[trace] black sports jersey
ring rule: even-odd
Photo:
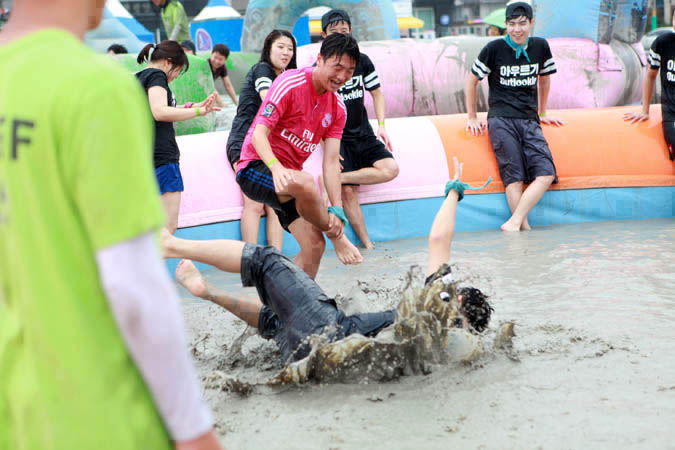
[[[262,102],[259,92],[263,90],[269,90],[276,75],[271,65],[265,62],[259,62],[250,69],[247,75],[240,94],[236,115],[233,121],[227,144],[229,146],[236,142],[243,143],[250,126],[254,119]]]
[[[364,103],[365,90],[372,91],[380,87],[379,77],[371,60],[367,55],[361,53],[359,62],[355,70],[352,78],[342,87],[338,91],[338,95],[341,97],[347,108],[347,118],[342,140],[356,140],[364,136],[374,135],[372,128],[369,123],[366,109]]]
[[[661,100],[663,121],[670,122],[675,121],[675,33],[671,32],[659,36],[653,43],[648,53],[648,60],[649,64],[652,69],[660,69],[660,77],[662,89]]]
[[[483,48],[471,69],[472,73],[480,80],[488,76],[489,88],[489,101],[488,118],[497,117],[524,119],[539,121],[538,110],[538,77],[555,73],[556,67],[548,44],[545,39],[533,37],[529,39],[526,50],[530,61],[523,54],[516,60],[515,51],[506,43],[505,39],[498,39],[490,42]]]
[[[179,161],[180,152],[176,140],[174,126],[172,122],[165,122],[154,120],[155,125],[154,148],[154,164],[155,168],[171,163],[175,163]],[[158,86],[164,88],[167,92],[167,105],[176,107],[176,99],[169,87],[167,76],[162,70],[151,68],[147,68],[135,74],[146,93],[152,86]]]

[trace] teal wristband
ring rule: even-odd
[[[342,207],[336,206],[332,206],[328,208],[328,213],[331,213],[338,217],[343,223],[345,227],[346,226],[349,225],[349,222]]]
[[[452,180],[447,183],[445,189],[445,194],[446,198],[450,190],[455,190],[458,194],[458,202],[464,198],[464,190],[480,190],[486,187],[491,183],[492,179],[490,176],[487,181],[483,186],[477,187],[473,187],[466,183],[464,183],[459,180]]]

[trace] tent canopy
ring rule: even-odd
[[[208,4],[201,11],[193,20],[193,22],[200,22],[210,20],[218,20],[234,18],[241,18],[242,16],[224,0],[209,0]]]

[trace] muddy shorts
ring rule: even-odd
[[[662,124],[663,131],[667,146],[668,146],[670,160],[675,162],[675,122],[668,122],[664,121]]]
[[[275,210],[282,226],[286,231],[290,232],[288,227],[296,220],[301,217],[296,209],[295,198],[281,204],[275,191],[273,178],[270,170],[261,160],[252,161],[243,169],[237,172],[236,179],[242,191],[246,196],[255,201],[269,206]]]
[[[498,164],[504,186],[517,182],[529,183],[539,176],[555,176],[554,183],[558,181],[555,167],[551,153],[539,123],[533,120],[496,117],[488,119],[488,130],[491,142]]]
[[[273,247],[264,247],[250,244],[246,244],[243,251],[241,263],[241,278],[244,286],[255,286],[264,306],[260,313],[258,327],[261,336],[268,339],[273,339],[277,342],[284,362],[301,359],[309,353],[310,348],[305,341],[308,336],[324,333],[330,340],[338,340],[356,332],[365,336],[373,336],[394,322],[395,315],[393,311],[346,316],[337,306],[308,275]]]
[[[373,135],[361,138],[360,140],[348,141],[342,140],[340,146],[340,153],[343,158],[341,162],[343,168],[342,172],[349,172],[358,170],[368,167],[373,167],[377,161],[388,158],[393,158],[392,153],[387,150],[384,144]]]

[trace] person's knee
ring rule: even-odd
[[[381,169],[383,173],[385,178],[389,181],[395,178],[399,175],[399,166],[393,158],[388,158],[382,161],[385,161]]]
[[[245,212],[247,212],[261,216],[263,213],[265,209],[265,205],[261,203],[248,199],[247,198],[244,202],[244,208]]]
[[[294,175],[294,179],[289,185],[289,192],[296,198],[303,198],[310,197],[314,195],[318,195],[317,190],[316,184],[312,175],[304,172],[299,172]]]
[[[544,176],[538,176],[536,179],[540,181],[541,183],[546,184],[550,186],[554,181],[555,180],[555,176],[551,175],[546,175]]]
[[[428,238],[428,242],[429,248],[440,246],[448,245],[452,242],[453,232],[449,229],[433,230],[431,231]]]
[[[342,185],[342,197],[343,203],[352,203],[358,200],[358,186],[346,185]]]
[[[303,240],[301,247],[301,251],[309,256],[314,256],[320,258],[325,251],[326,244],[324,236],[322,232],[314,227],[313,226],[311,232],[307,233],[307,234]]]

